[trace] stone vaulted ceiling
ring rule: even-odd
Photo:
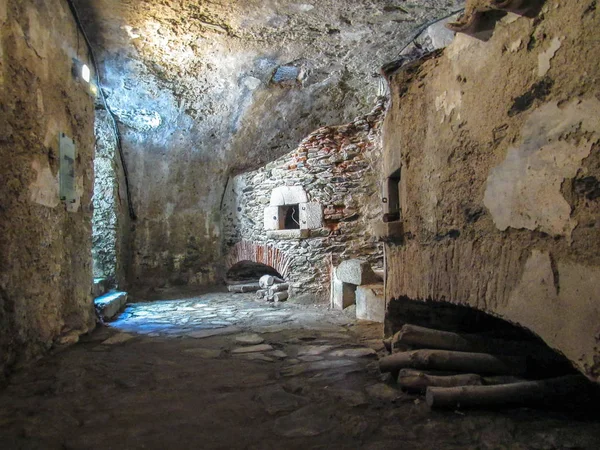
[[[182,152],[197,155],[203,161],[211,161],[216,172],[240,170],[266,162],[294,148],[302,138],[320,125],[342,123],[371,108],[379,83],[378,73],[381,65],[395,58],[419,25],[458,9],[463,2],[451,0],[307,0],[303,3],[286,0],[219,0],[215,1],[183,0],[75,0],[76,4],[100,62],[105,91],[122,127],[126,151],[140,144],[149,152],[167,153]],[[291,86],[281,86],[270,83],[273,74],[279,65],[293,65],[299,70],[300,82]]]

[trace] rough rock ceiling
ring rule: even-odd
[[[386,62],[396,57],[401,47],[421,24],[459,8],[463,2],[452,0],[327,0],[299,2],[287,0],[223,0],[219,1],[177,0],[75,0],[98,56],[110,104],[125,127],[126,146],[142,143],[149,149],[156,147],[164,151],[183,149],[206,154],[210,161],[221,160],[225,171],[242,169],[268,161],[296,146],[301,138],[320,125],[340,123],[370,109],[378,87],[378,69]],[[280,87],[269,83],[274,72],[281,64],[292,64],[302,70],[302,87]]]

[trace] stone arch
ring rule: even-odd
[[[286,279],[288,278],[291,259],[286,253],[279,249],[270,245],[256,242],[247,241],[243,240],[235,244],[230,250],[225,260],[226,270],[228,270],[234,265],[243,261],[248,261],[263,264],[272,267]]]

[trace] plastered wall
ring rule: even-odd
[[[600,92],[598,87],[600,40],[595,2],[588,0],[561,1],[549,0],[535,17],[529,18],[510,13],[497,22],[490,38],[485,41],[460,33],[446,50],[404,67],[391,76],[392,106],[384,125],[384,178],[401,167],[400,199],[404,229],[403,244],[387,244],[387,301],[404,296],[412,299],[442,301],[472,306],[530,329],[552,347],[566,355],[576,367],[594,381],[600,381],[600,137]]]
[[[12,366],[26,362],[42,354],[58,342],[73,341],[96,324],[91,299],[91,200],[93,180],[94,120],[94,102],[87,84],[72,75],[73,57],[89,64],[86,48],[65,1],[49,0],[3,0],[0,6],[0,374]],[[66,205],[59,198],[59,156],[58,135],[62,132],[71,137],[76,144],[75,183],[77,195],[74,203]]]

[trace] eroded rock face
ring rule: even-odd
[[[416,64],[392,77],[393,98],[391,110],[384,125],[384,176],[401,169],[400,193],[405,245],[388,245],[387,298],[429,299],[471,306],[526,327],[569,358],[575,366],[593,380],[600,381],[598,360],[600,259],[597,250],[600,239],[600,207],[596,188],[599,177],[600,112],[597,86],[588,81],[600,75],[594,56],[599,51],[596,13],[588,1],[581,0],[558,6],[558,2],[547,2],[537,20],[510,14],[497,23],[490,40],[484,41],[462,34],[439,56]]]
[[[260,166],[296,148],[302,138],[321,126],[344,123],[370,110],[379,85],[377,75],[380,65],[395,57],[417,27],[428,20],[443,15],[461,3],[436,0],[380,3],[334,0],[300,3],[287,0],[215,2],[164,2],[101,0],[79,0],[75,1],[98,53],[109,103],[120,121],[138,220],[133,235],[133,258],[130,279],[140,284],[212,283],[218,277],[213,263],[220,258],[219,208],[228,175]]]

